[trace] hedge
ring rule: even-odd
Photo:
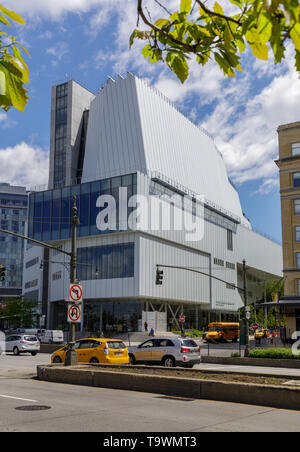
[[[300,355],[297,355],[299,356],[293,354],[291,349],[277,348],[272,348],[268,349],[256,349],[251,351],[249,355],[250,358],[258,358],[277,359],[300,359]]]

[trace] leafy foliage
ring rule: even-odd
[[[146,31],[135,29],[130,38],[130,48],[137,38],[148,42],[141,53],[152,63],[164,61],[184,84],[189,75],[189,59],[194,55],[198,63],[203,66],[213,58],[227,77],[235,77],[236,71],[242,71],[241,62],[241,54],[250,48],[255,57],[262,60],[268,60],[271,49],[276,64],[281,62],[285,58],[286,44],[289,40],[294,45],[296,70],[300,71],[300,6],[298,0],[227,0],[230,7],[234,9],[234,14],[227,16],[218,2],[206,2],[199,0],[181,0],[179,10],[172,12],[156,0],[167,16],[152,23],[150,11],[143,6],[143,0],[137,0],[138,12],[138,27],[140,19],[148,26]]]
[[[3,324],[4,322],[11,327],[16,328],[33,328],[38,326],[37,317],[37,309],[38,305],[37,301],[23,300],[20,298],[14,298],[12,299],[6,299],[4,304],[0,304],[0,323]]]
[[[29,70],[21,54],[22,49],[29,57],[29,54],[25,48],[18,42],[14,36],[10,36],[4,31],[0,30],[0,108],[7,111],[13,106],[18,110],[23,112],[28,100],[27,91],[23,85],[29,83]],[[25,22],[21,16],[12,11],[9,11],[0,4],[0,24],[9,27],[11,26],[9,19],[23,25]]]
[[[251,351],[249,356],[250,358],[275,359],[299,359],[300,357],[300,356],[296,355],[293,354],[291,349],[275,348],[271,348],[269,349],[256,349]]]

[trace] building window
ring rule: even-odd
[[[292,146],[292,156],[299,156],[300,154],[300,143],[293,143]]]
[[[296,268],[300,269],[300,254],[298,251],[296,254]]]
[[[300,226],[296,226],[295,229],[295,238],[296,242],[300,242]]]
[[[227,248],[229,251],[233,251],[233,234],[232,230],[229,230],[228,228],[227,233]]]
[[[294,173],[293,176],[293,186],[296,187],[300,187],[300,173],[298,172],[296,173]]]
[[[224,261],[220,259],[216,258],[214,258],[214,264],[220,266],[224,267]]]
[[[78,250],[78,265],[77,274],[80,281],[103,279],[130,278],[134,277],[134,243],[124,243],[122,244],[117,244],[100,246],[96,247],[80,248]]]
[[[38,281],[37,279],[35,280],[30,281],[25,284],[25,289],[30,289],[28,288],[34,287],[38,285]]]
[[[235,290],[235,288],[236,288],[234,284],[226,283],[226,288],[231,290]]]
[[[235,270],[235,264],[234,263],[226,262],[226,268],[233,270]]]
[[[297,215],[295,216],[300,215],[300,199],[295,199],[294,202],[294,214]]]
[[[25,264],[26,269],[27,269],[39,263],[39,259],[38,257],[29,261]]]
[[[62,271],[59,271],[55,273],[52,275],[52,280],[54,281],[58,280],[62,278]]]

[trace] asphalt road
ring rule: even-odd
[[[0,358],[0,432],[147,432],[157,433],[166,432],[227,432],[231,431],[252,432],[296,432],[300,431],[300,412],[220,402],[167,397],[161,395],[51,383],[34,380],[36,365],[49,363],[50,355],[40,355],[34,357],[27,355],[16,357],[9,355]],[[50,408],[42,411],[21,411],[17,408],[26,406],[33,407],[42,405]],[[206,368],[219,368],[224,366],[205,365]],[[99,436],[99,446],[102,441]]]
[[[181,399],[152,394],[68,385],[36,381],[29,379],[0,379],[0,432],[152,432],[156,434],[160,432],[249,432],[272,432],[300,432],[300,412],[279,410],[261,407],[199,400]],[[50,409],[43,411],[20,411],[15,408],[27,406],[33,407],[38,405],[46,406]]]

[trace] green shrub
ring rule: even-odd
[[[251,351],[249,357],[252,358],[258,358],[277,359],[300,359],[300,356],[293,355],[292,351],[291,349],[277,348],[271,348],[269,349],[256,349]]]
[[[231,358],[241,358],[241,354],[239,352],[235,352],[231,354]]]

